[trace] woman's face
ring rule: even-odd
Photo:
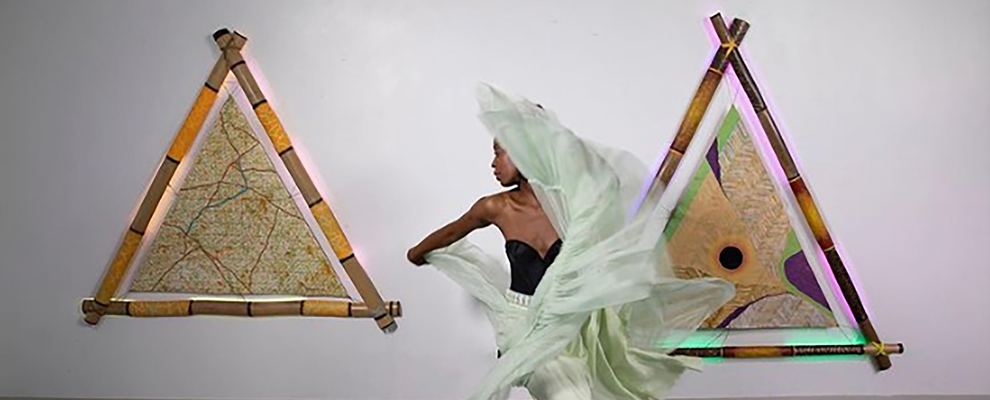
[[[500,184],[504,187],[508,187],[516,185],[520,182],[520,173],[509,157],[506,151],[505,151],[496,140],[493,145],[494,153],[494,158],[491,165],[493,169],[493,173]]]

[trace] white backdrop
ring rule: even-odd
[[[460,289],[432,269],[415,269],[404,260],[405,250],[430,231],[460,214],[479,196],[499,189],[490,173],[490,139],[475,118],[474,84],[484,79],[554,108],[563,122],[583,136],[630,150],[650,164],[672,137],[712,52],[705,19],[715,11],[753,23],[742,46],[860,287],[867,308],[884,339],[906,342],[908,353],[894,358],[894,369],[876,376],[867,361],[718,363],[685,378],[674,393],[682,397],[841,394],[990,394],[990,112],[990,3],[985,1],[875,2],[837,1],[513,2],[397,1],[300,2],[1,2],[0,9],[0,396],[273,398],[450,399],[465,397],[495,359],[488,323]],[[220,26],[238,29],[250,38],[246,50],[271,89],[267,93],[384,297],[403,301],[406,312],[397,335],[386,337],[366,320],[192,318],[164,320],[106,319],[96,330],[79,324],[78,299],[91,295],[142,192],[218,54],[209,34]],[[497,232],[488,231],[478,238],[491,251],[500,251]]]

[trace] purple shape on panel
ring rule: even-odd
[[[741,306],[737,308],[720,323],[718,324],[717,329],[724,329],[728,328],[729,324],[737,318],[751,306],[767,298],[777,296],[779,295],[770,294],[772,295],[766,295],[756,299],[751,302]]]
[[[718,148],[718,140],[716,139],[713,143],[708,152],[706,156],[706,159],[716,179],[721,187],[721,179]]]
[[[730,323],[740,316],[749,306],[759,301],[759,299],[753,302],[737,308],[728,316],[724,320],[718,324],[717,329],[726,329]]]
[[[785,273],[788,281],[800,291],[827,309],[831,310],[828,304],[827,300],[818,283],[803,251],[799,251],[787,259],[784,264]]]

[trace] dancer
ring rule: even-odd
[[[431,264],[481,301],[494,329],[500,356],[471,399],[478,400],[505,398],[511,386],[525,386],[536,399],[663,399],[683,370],[698,368],[698,360],[667,355],[707,317],[735,295],[732,284],[716,278],[685,280],[675,278],[665,250],[662,232],[670,213],[654,196],[642,200],[638,195],[648,170],[631,154],[582,140],[559,123],[550,111],[525,99],[516,98],[485,84],[478,91],[482,122],[494,137],[494,175],[501,185],[512,189],[481,198],[463,216],[434,232],[408,251],[407,258],[416,265]],[[508,275],[502,264],[463,238],[471,232],[494,224],[503,234],[510,266]]]

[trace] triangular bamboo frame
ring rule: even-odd
[[[220,28],[213,36],[221,54],[162,162],[142,202],[93,298],[84,299],[82,306],[85,322],[96,325],[103,315],[125,315],[137,317],[161,317],[205,314],[255,317],[281,315],[334,317],[369,317],[375,319],[379,328],[389,334],[397,329],[396,318],[401,316],[401,305],[396,300],[385,303],[358,260],[331,210],[306,172],[278,118],[264,96],[240,53],[247,39],[239,33]],[[325,235],[334,252],[364,303],[356,303],[344,300],[309,299],[286,301],[218,301],[212,300],[134,301],[112,299],[127,271],[169,182],[191,147],[217,98],[221,86],[229,72],[233,73],[267,134],[280,159],[294,181],[320,228],[319,234]]]
[[[712,60],[681,123],[676,135],[664,157],[647,195],[651,197],[659,196],[663,187],[670,183],[710,104],[727,66],[731,65],[733,70],[748,98],[779,163],[785,174],[790,188],[796,199],[818,245],[824,253],[834,277],[867,343],[862,345],[751,346],[677,349],[675,354],[709,357],[742,358],[760,358],[844,354],[866,354],[872,356],[879,371],[891,368],[890,354],[903,354],[904,348],[902,344],[886,344],[881,341],[866,312],[850,276],[839,255],[813,198],[795,164],[760,92],[739,51],[739,46],[749,27],[749,23],[740,19],[733,19],[730,27],[726,27],[721,15],[717,13],[709,19],[721,43]]]

